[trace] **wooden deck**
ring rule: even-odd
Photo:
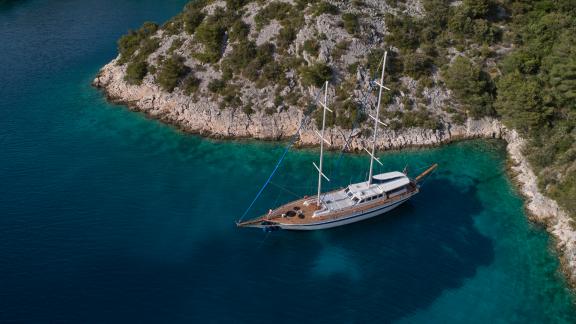
[[[381,198],[365,204],[359,205],[328,213],[317,217],[313,217],[314,212],[318,209],[316,202],[316,196],[306,197],[283,205],[278,208],[273,210],[268,214],[238,224],[238,226],[247,226],[257,224],[263,221],[267,221],[285,224],[309,224],[316,223],[320,221],[331,220],[348,216],[352,213],[359,212],[366,210],[372,209],[378,206],[401,200],[416,193],[419,189],[414,181],[407,186],[409,190],[405,193],[391,198]],[[305,202],[309,202],[306,207]]]

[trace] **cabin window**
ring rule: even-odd
[[[348,196],[351,197],[353,196],[351,192],[348,192]]]
[[[348,188],[346,188],[345,191],[347,193],[349,193],[350,189]]]
[[[383,197],[383,194],[379,194],[378,197],[379,198]]]
[[[354,197],[353,200],[354,202],[358,202],[360,200],[356,197]]]

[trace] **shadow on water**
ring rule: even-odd
[[[188,259],[163,263],[158,262],[148,263],[131,258],[98,260],[90,259],[88,267],[97,270],[85,274],[92,278],[67,278],[69,284],[77,283],[86,286],[74,288],[84,292],[82,307],[74,310],[81,319],[90,314],[92,321],[106,320],[111,313],[118,319],[139,316],[153,321],[190,320],[222,322],[229,321],[261,322],[270,320],[286,322],[313,317],[317,322],[368,321],[389,322],[431,305],[444,291],[462,286],[465,280],[474,276],[479,267],[490,265],[494,258],[492,241],[477,231],[473,222],[474,215],[480,212],[481,205],[473,188],[465,192],[458,190],[447,180],[432,180],[424,191],[412,201],[385,215],[366,221],[331,230],[312,232],[274,232],[263,242],[265,236],[256,231],[236,230],[198,243]],[[52,311],[71,311],[63,309],[56,302]],[[162,305],[155,305],[159,299],[163,300]],[[275,318],[262,318],[274,314]],[[124,287],[116,292],[118,286]]]
[[[0,0],[0,10],[9,10],[20,4],[27,2],[27,0]]]

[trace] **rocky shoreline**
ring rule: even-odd
[[[296,133],[303,116],[303,111],[293,107],[279,107],[273,115],[261,110],[249,115],[238,109],[220,109],[216,103],[207,98],[194,99],[179,92],[167,93],[154,84],[147,81],[138,86],[128,84],[124,81],[125,67],[117,65],[114,60],[102,68],[93,82],[93,86],[102,89],[110,101],[126,105],[133,110],[143,112],[151,117],[173,125],[186,132],[219,138],[252,138],[266,140],[280,140],[289,138]],[[576,227],[567,213],[561,209],[555,201],[544,196],[538,189],[536,177],[522,151],[524,141],[515,130],[509,130],[494,118],[485,118],[478,120],[469,119],[462,125],[446,123],[443,130],[433,130],[417,128],[395,130],[382,130],[377,139],[377,148],[382,149],[398,149],[417,146],[434,146],[458,140],[476,138],[500,138],[507,141],[507,151],[513,164],[511,168],[521,193],[526,199],[526,208],[532,220],[544,225],[548,232],[554,237],[555,247],[559,255],[563,271],[572,287],[576,287]],[[348,146],[350,151],[357,151],[368,145],[369,140],[360,130],[352,131],[336,127],[328,130],[327,137],[334,148],[342,149],[347,138],[351,135],[351,140]],[[308,123],[300,129],[299,138],[296,144],[300,146],[310,146],[319,144],[314,123]]]

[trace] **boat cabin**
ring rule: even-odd
[[[350,185],[344,190],[348,197],[357,204],[366,202],[383,197],[386,198],[391,198],[406,192],[407,190],[406,186],[410,183],[409,178],[403,173],[395,171],[393,172],[384,173],[373,176],[372,184],[368,185],[368,181]]]
[[[324,194],[322,198],[323,205],[321,209],[317,210],[313,216],[320,216],[331,211],[340,210],[373,201],[381,198],[385,199],[392,198],[407,192],[410,179],[404,173],[395,171],[395,172],[384,173],[373,176],[373,180],[371,184],[366,181],[350,185],[344,189]]]

